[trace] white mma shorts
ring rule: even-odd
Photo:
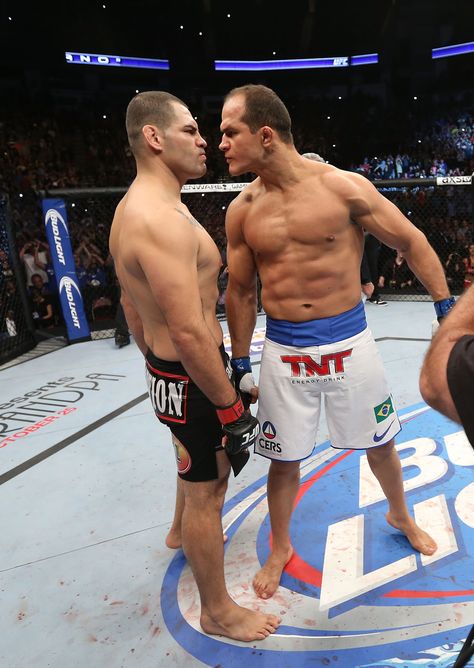
[[[322,398],[324,402],[331,444],[336,449],[366,449],[386,444],[400,431],[401,427],[388,386],[381,358],[371,332],[367,327],[363,303],[338,316],[301,323],[295,323],[267,318],[267,334],[263,351],[259,383],[258,418],[262,429],[254,451],[267,458],[285,461],[302,460],[312,454],[316,441]],[[336,341],[330,340],[346,332],[352,335]],[[307,345],[314,340],[318,345]]]

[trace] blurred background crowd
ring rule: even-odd
[[[9,16],[8,29],[0,46],[0,54],[8,65],[0,75],[3,94],[0,101],[0,338],[14,337],[24,328],[25,308],[38,332],[54,335],[64,324],[41,209],[41,197],[58,189],[74,189],[66,198],[70,239],[87,318],[91,324],[114,320],[120,295],[108,249],[109,227],[117,201],[134,177],[134,165],[124,127],[125,106],[137,91],[153,89],[169,90],[188,103],[207,142],[208,172],[201,182],[218,183],[230,180],[219,148],[220,111],[224,94],[234,86],[250,82],[267,84],[276,90],[288,106],[292,119],[295,144],[299,152],[318,152],[328,163],[360,174],[370,180],[426,234],[442,260],[452,291],[458,294],[471,284],[474,273],[473,205],[472,188],[422,186],[409,180],[470,175],[474,172],[474,95],[471,83],[473,53],[437,61],[430,58],[433,45],[460,42],[469,32],[470,3],[462,0],[443,7],[422,1],[366,2],[362,23],[355,3],[345,2],[343,24],[329,7],[309,2],[296,6],[288,23],[265,11],[266,2],[254,2],[252,22],[243,8],[221,10],[199,2],[171,7],[157,0],[163,30],[159,46],[150,27],[140,22],[140,30],[129,30],[139,15],[109,6],[72,8],[53,2],[56,21],[62,28],[55,41],[45,46],[40,37],[50,26],[48,16],[37,6],[22,20],[19,15]],[[213,58],[222,56],[253,59],[378,51],[379,63],[371,66],[280,72],[214,73]],[[378,295],[419,295],[424,292],[399,254],[383,246],[377,250],[377,263],[372,278]],[[142,57],[170,57],[170,72],[70,65],[63,59],[66,48],[80,48],[91,53],[118,53],[133,50]],[[183,200],[216,241],[225,264],[224,213],[233,195],[226,193],[187,194]],[[13,50],[27,23],[35,23],[36,35],[19,55]],[[225,312],[226,271],[219,278],[220,293],[218,311]],[[11,233],[8,239],[4,221],[7,200]],[[265,18],[268,29],[262,36],[257,17]],[[96,193],[103,188],[118,189],[113,194]],[[81,189],[94,189],[96,194],[78,194]],[[19,294],[19,275],[27,296]],[[232,39],[238,33],[246,34],[245,41]],[[251,173],[233,180],[250,181]]]

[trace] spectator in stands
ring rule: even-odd
[[[26,286],[32,287],[31,276],[36,273],[40,275],[46,284],[48,281],[48,275],[42,267],[46,265],[48,261],[44,246],[48,246],[40,241],[41,240],[36,239],[32,240],[27,240],[21,247],[19,253],[20,260],[23,262],[26,278]]]
[[[31,288],[32,312],[33,319],[36,327],[40,329],[53,327],[55,323],[55,315],[52,303],[50,297],[42,294],[38,288]]]
[[[82,238],[81,242],[75,252],[81,259],[87,270],[89,270],[91,264],[94,263],[97,265],[104,266],[105,260],[101,256],[100,248],[95,244],[89,235],[85,234]]]
[[[7,337],[12,337],[17,336],[17,330],[16,323],[14,317],[14,311],[10,310],[6,312],[5,323],[5,329]]]
[[[457,228],[456,233],[456,238],[457,242],[463,245],[466,244],[466,245],[472,242],[472,230],[468,220],[464,218],[460,223]]]
[[[6,310],[15,310],[19,297],[17,293],[17,288],[16,283],[14,279],[7,279],[2,287],[3,288],[1,292],[2,301],[6,306]]]
[[[467,256],[464,260],[464,267],[465,271],[464,280],[464,288],[466,289],[471,286],[474,280],[474,244],[469,244],[469,251]]]
[[[87,270],[86,279],[86,285],[96,288],[101,287],[105,287],[107,284],[107,279],[105,271],[102,265],[98,263],[95,255],[91,256],[91,260]]]
[[[13,276],[13,273],[8,255],[6,251],[0,248],[0,277],[2,280]]]
[[[6,281],[0,284],[0,331],[3,336],[16,336],[17,328],[15,321],[15,313],[17,306],[18,298],[16,284],[13,279],[7,279]]]
[[[37,290],[44,296],[51,296],[51,292],[47,284],[45,284],[42,277],[39,273],[36,273],[31,275],[31,286],[29,290],[31,296],[33,288]]]
[[[130,334],[128,326],[120,299],[119,300],[116,308],[115,317],[115,332],[114,337],[115,343],[119,349],[125,346],[130,344]]]
[[[373,284],[374,288],[370,297],[368,297],[367,302],[377,305],[386,305],[387,303],[381,296],[379,290],[380,285],[379,280],[380,271],[379,270],[379,257],[382,244],[377,238],[370,234],[366,233],[364,236],[364,254],[369,272],[370,282]]]
[[[455,294],[461,293],[464,287],[465,267],[463,255],[456,251],[452,251],[449,255],[445,265],[445,269],[447,281],[452,293]]]
[[[47,280],[44,284],[51,294],[57,292],[57,284],[54,269],[52,263],[51,254],[48,243],[44,241],[37,241],[37,244],[35,248],[35,257],[34,259],[36,267],[47,275]],[[33,279],[33,275],[42,275],[37,273],[32,275],[30,279]]]
[[[387,260],[383,268],[378,281],[379,288],[406,289],[404,288],[410,287],[414,284],[415,278],[408,265],[402,253],[397,250],[394,258]]]
[[[85,311],[90,319],[96,319],[99,313],[105,315],[110,314],[112,302],[106,291],[107,280],[104,268],[97,263],[94,255],[93,255],[86,272],[85,279],[85,284],[81,290],[83,295]]]
[[[74,259],[76,275],[78,282],[79,286],[82,290],[87,284],[87,277],[88,275],[86,267],[85,268],[81,255],[75,251],[74,255]]]

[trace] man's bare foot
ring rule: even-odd
[[[280,552],[272,551],[265,564],[256,575],[253,581],[253,587],[256,593],[260,598],[267,599],[273,596],[279,585],[282,573],[286,565],[293,556],[293,549],[291,545],[287,552],[282,553]]]
[[[411,517],[405,522],[398,521],[393,518],[389,511],[386,515],[387,522],[393,527],[402,532],[406,537],[414,549],[425,555],[430,556],[436,551],[437,545],[430,535],[420,528]]]
[[[181,535],[180,531],[176,530],[172,527],[168,533],[165,539],[165,543],[168,548],[173,549],[178,549],[182,547]],[[226,543],[228,539],[227,534],[223,533],[223,542]]]
[[[242,607],[232,602],[229,611],[218,615],[218,620],[207,613],[201,612],[201,627],[208,634],[225,636],[239,641],[248,642],[258,640],[262,640],[275,632],[279,625],[281,620],[275,615],[252,611]]]

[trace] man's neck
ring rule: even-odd
[[[152,165],[146,163],[144,164],[137,164],[137,173],[135,181],[138,183],[149,184],[159,188],[168,195],[180,198],[181,189],[185,182],[181,182],[177,176],[162,163]]]

